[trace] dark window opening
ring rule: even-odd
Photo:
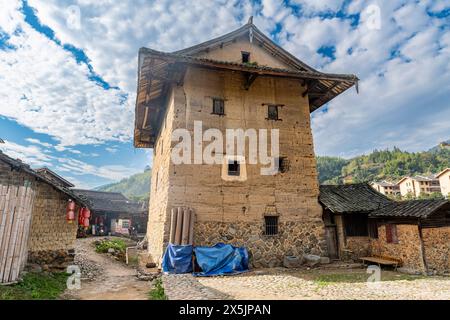
[[[248,52],[241,52],[242,58],[242,63],[249,63],[250,61],[250,53]]]
[[[354,214],[348,215],[344,215],[344,220],[345,230],[346,236],[353,236],[357,237],[361,236],[361,237],[370,235],[369,234],[368,229],[368,219],[367,215],[364,215],[356,213]]]
[[[277,235],[278,233],[278,216],[266,216],[264,217],[265,221],[265,235]]]
[[[268,119],[271,120],[279,120],[278,115],[278,106],[276,105],[268,105]]]
[[[386,227],[386,242],[389,243],[394,243],[394,244],[398,243],[397,228],[398,227],[394,224],[387,224]]]
[[[240,165],[238,161],[232,161],[228,163],[228,175],[231,176],[239,176],[240,174]]]
[[[213,98],[213,114],[222,115],[224,115],[224,100],[222,99],[217,98]]]
[[[288,157],[279,157],[278,160],[278,172],[280,173],[284,173],[288,171],[289,167],[289,162],[287,158]]]
[[[378,239],[378,225],[376,221],[373,221],[369,219],[368,227],[369,231],[369,237],[373,239]]]

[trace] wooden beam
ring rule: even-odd
[[[252,73],[245,73],[244,75],[245,79],[245,83],[244,86],[245,90],[249,90],[249,89],[258,76],[258,74]]]

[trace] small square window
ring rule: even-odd
[[[278,120],[278,106],[276,105],[268,105],[268,119],[271,120]]]
[[[288,171],[289,166],[289,162],[287,158],[288,157],[280,157],[276,160],[278,160],[278,172],[280,173],[284,173]]]
[[[242,51],[241,53],[242,57],[242,63],[249,63],[250,61],[250,54],[251,53],[247,52]]]
[[[265,235],[277,235],[278,233],[278,216],[266,216],[264,217],[265,221]]]
[[[222,115],[224,115],[224,100],[222,99],[217,98],[213,98],[213,114]]]
[[[228,164],[228,175],[231,176],[239,176],[240,174],[240,163],[238,161],[234,160],[235,161],[230,161]]]

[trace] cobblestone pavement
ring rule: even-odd
[[[235,276],[219,277],[194,277],[190,274],[180,275],[164,275],[163,280],[165,291],[168,298],[174,300],[199,299],[279,299],[283,300],[332,299],[388,299],[392,300],[403,299],[431,299],[450,300],[450,277],[419,277],[409,276],[390,271],[383,271],[381,276],[386,278],[381,282],[368,284],[365,280],[369,275],[365,273],[365,269],[353,270],[336,270],[331,269],[323,270],[289,270],[281,268],[263,269]],[[326,281],[327,276],[336,280]],[[349,280],[354,276],[359,279]]]

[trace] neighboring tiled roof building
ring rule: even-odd
[[[444,206],[449,204],[448,200],[440,199],[431,199],[427,200],[416,200],[395,202],[391,202],[387,205],[377,210],[373,211],[370,215],[370,217],[397,217],[420,218],[427,218]]]
[[[74,254],[74,247],[77,231],[77,223],[69,223],[66,219],[66,209],[70,199],[76,203],[75,214],[79,208],[86,205],[85,201],[78,197],[73,192],[47,176],[36,171],[20,160],[12,158],[0,151],[0,207],[3,208],[0,226],[0,282],[12,282],[17,280],[27,261],[52,268],[63,269],[72,261]]]
[[[142,203],[137,202],[129,199],[120,193],[114,192],[107,192],[91,190],[76,189],[72,189],[73,192],[86,201],[89,202],[93,211],[113,212],[126,213],[138,213],[142,212],[145,208]]]
[[[366,183],[362,183],[358,184],[338,185],[320,185],[320,193],[319,200],[321,204],[329,209],[334,213],[357,212],[369,212],[380,208],[391,202],[387,197],[377,192]]]

